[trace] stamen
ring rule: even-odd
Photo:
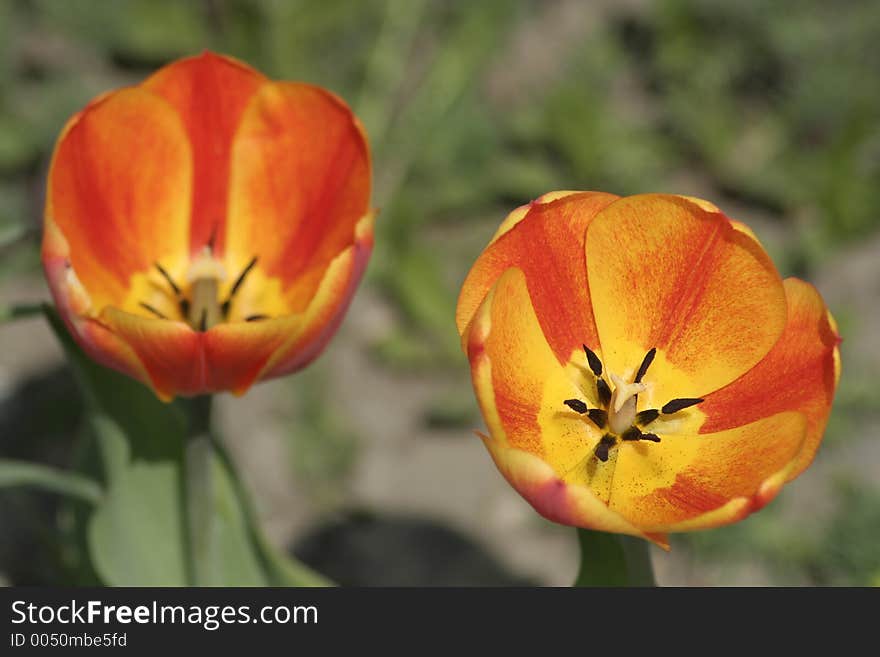
[[[612,393],[608,384],[604,379],[598,378],[597,381],[597,390],[599,399],[601,405],[606,406],[609,404],[612,396]]]
[[[264,320],[269,318],[269,315],[259,314],[253,314],[245,317],[245,322],[259,321]]]
[[[180,288],[173,279],[166,269],[157,262],[155,262],[154,265],[170,287],[178,303],[181,314],[184,318],[188,317],[190,304],[189,305],[189,300],[184,297]]]
[[[632,426],[620,436],[623,441],[638,441],[643,440],[660,443],[660,437],[653,433],[643,433],[638,427]]]
[[[199,325],[199,331],[204,332],[207,330],[207,309],[203,308],[201,314]]]
[[[614,437],[610,434],[605,434],[601,439],[595,449],[595,455],[600,461],[605,462],[608,460],[609,454],[609,448],[616,444]]]
[[[567,406],[574,411],[580,414],[587,414],[590,420],[599,428],[604,428],[607,421],[607,412],[601,409],[596,408],[592,409],[588,409],[587,404],[581,400],[575,399],[569,399],[562,402]]]
[[[254,256],[244,268],[232,286],[228,295],[221,307],[222,312],[224,316],[228,315],[229,309],[233,298],[240,288],[247,276],[256,264],[257,262],[257,256]]]
[[[601,361],[593,351],[584,344],[583,346],[588,362],[590,368],[595,375],[595,376],[600,377],[603,371],[603,367]]]
[[[170,286],[173,292],[176,297],[181,297],[181,291],[179,287],[175,282],[168,272],[157,262],[155,262],[154,265],[159,272]]]
[[[156,308],[144,302],[139,302],[139,305],[143,308],[157,316],[158,318],[167,320],[168,318]]]
[[[636,418],[636,422],[641,425],[645,426],[649,424],[659,417],[660,413],[657,409],[648,409],[637,413]]]
[[[594,409],[590,409],[587,413],[590,419],[597,427],[601,429],[605,428],[607,421],[607,411],[600,409],[596,408]]]
[[[684,409],[700,403],[705,400],[698,398],[678,398],[670,401],[663,406],[661,410],[663,414],[672,414]]]
[[[634,380],[635,383],[640,383],[646,372],[653,361],[656,354],[656,348],[651,348],[646,354],[638,370]]]

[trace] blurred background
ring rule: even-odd
[[[375,176],[374,203],[381,208],[375,254],[342,329],[320,360],[300,375],[257,386],[243,398],[220,397],[220,425],[255,495],[261,521],[272,539],[342,584],[570,584],[579,560],[575,533],[541,519],[503,480],[472,430],[481,425],[453,320],[456,297],[467,270],[508,211],[551,189],[593,189],[625,194],[661,190],[704,197],[753,227],[784,274],[815,282],[841,325],[844,373],[824,443],[813,466],[766,509],[734,527],[673,537],[671,553],[653,552],[658,581],[665,585],[880,585],[880,84],[880,4],[872,0],[842,2],[574,0],[525,1],[345,0],[0,0],[0,307],[49,298],[38,262],[44,176],[54,140],[67,117],[100,92],[139,81],[165,62],[208,48],[242,58],[271,77],[309,81],[330,88],[355,107],[372,140]],[[0,455],[64,466],[70,463],[80,410],[77,388],[43,319],[37,318],[0,324]],[[80,581],[57,539],[57,498],[32,491],[0,489],[0,578],[11,584],[48,584]]]

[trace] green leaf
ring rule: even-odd
[[[574,586],[656,586],[649,551],[649,543],[643,539],[597,531],[578,529],[581,558],[580,568]]]
[[[6,307],[0,307],[0,323],[16,319],[25,318],[43,313],[43,304],[14,304]]]
[[[91,516],[88,525],[88,542],[96,570],[106,583],[116,586],[180,586],[188,584],[183,510],[179,464],[171,460],[133,462],[125,471],[125,476],[114,481],[107,492],[106,499]]]
[[[309,587],[332,586],[330,581],[298,561],[284,554],[269,541],[262,529],[249,493],[239,477],[228,452],[222,443],[215,442],[215,455],[222,465],[228,478],[227,482],[234,490],[251,542],[257,553],[270,584],[276,586]]]
[[[30,486],[80,499],[91,504],[98,504],[102,498],[101,486],[96,482],[82,475],[72,472],[67,472],[43,465],[6,459],[0,459],[0,487]]]
[[[204,570],[207,574],[205,584],[210,585],[237,586],[264,586],[272,583],[262,565],[257,547],[251,537],[248,518],[238,497],[235,483],[224,463],[212,454],[211,464],[214,514],[210,532],[208,553],[209,563]]]
[[[54,308],[44,305],[44,311],[69,360],[84,397],[86,409],[86,432],[90,442],[84,462],[107,486],[103,500],[90,515],[83,518],[88,550],[96,572],[108,585],[185,585],[188,581],[183,507],[183,446],[186,435],[187,417],[179,405],[162,403],[146,386],[92,361],[74,341]]]
[[[89,542],[97,570],[105,580],[115,585],[181,586],[193,583],[208,586],[262,586],[272,583],[263,568],[258,549],[250,534],[247,517],[238,498],[235,484],[225,465],[209,448],[205,455],[209,472],[200,485],[205,484],[203,505],[198,510],[198,517],[204,529],[204,544],[194,555],[197,563],[190,563],[188,527],[185,487],[192,483],[183,481],[181,463],[175,460],[143,461],[128,466],[125,477],[115,481],[108,492],[108,501],[94,513],[89,523]]]

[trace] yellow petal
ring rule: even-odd
[[[685,527],[687,522],[711,512],[703,521],[708,525],[722,524],[740,519],[743,513],[763,506],[778,489],[767,481],[782,483],[781,473],[786,473],[798,457],[804,442],[807,423],[803,413],[784,412],[742,426],[714,433],[693,435],[661,435],[661,442],[624,442],[620,444],[609,506],[645,531],[675,531]],[[737,500],[743,497],[749,504]]]
[[[657,348],[657,355],[645,379],[659,404],[677,397],[700,397],[733,381],[762,359],[781,335],[786,319],[786,301],[781,279],[765,251],[751,236],[735,228],[726,217],[677,196],[641,195],[618,200],[601,211],[590,224],[586,238],[587,270],[594,315],[606,368],[624,378],[632,376],[648,349]]]

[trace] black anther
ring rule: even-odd
[[[663,414],[672,414],[684,409],[700,403],[705,400],[698,398],[678,398],[670,401],[663,406],[661,410]]]
[[[246,278],[257,262],[257,258],[255,255],[245,267],[234,282],[226,299],[221,305],[221,311],[224,317],[228,314],[232,299],[238,291]]]
[[[646,372],[653,361],[656,353],[656,348],[651,348],[646,354],[638,370],[634,380],[635,383],[640,383]]]
[[[607,421],[607,411],[600,409],[596,408],[588,410],[588,415],[590,419],[597,427],[601,429],[605,428]]]
[[[588,347],[584,344],[583,346],[588,362],[590,368],[595,375],[595,376],[600,377],[603,371],[603,367],[601,361],[595,353]]]
[[[613,436],[609,434],[605,434],[595,448],[595,455],[600,461],[605,462],[608,460],[609,454],[609,448],[615,445],[615,440]]]
[[[659,417],[660,413],[657,409],[648,409],[637,413],[636,418],[636,422],[641,425],[645,426],[649,424]]]
[[[155,315],[161,319],[168,319],[164,314],[154,307],[144,302],[140,302],[139,305],[143,308]]]
[[[154,265],[159,272],[169,285],[173,292],[176,297],[181,297],[181,291],[178,285],[174,281],[168,272],[157,262],[155,262]]]

